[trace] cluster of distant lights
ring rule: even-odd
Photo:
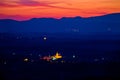
[[[56,54],[52,56],[48,55],[50,56],[45,56],[42,58],[41,59],[49,61],[53,60],[51,61],[54,61],[60,59],[62,59],[62,55],[60,53],[56,52]]]
[[[29,60],[30,59],[26,58],[22,61],[28,62]],[[22,39],[22,36],[17,36],[16,39]],[[46,41],[47,39],[46,35],[45,37],[44,35],[43,40]],[[49,57],[43,57],[44,61],[46,59],[47,61]],[[13,52],[12,55],[16,55],[17,54]],[[55,56],[53,59],[54,60],[56,60]],[[34,60],[30,61],[33,62],[34,62]],[[31,54],[30,54],[31,56],[33,55]],[[3,63],[6,64],[6,62]],[[40,54],[39,57],[41,56]]]
[[[49,55],[50,56],[45,56],[39,59],[44,60],[50,62],[54,61],[58,61],[56,60],[64,58],[62,56],[62,55],[57,52],[56,55],[51,56]],[[34,60],[32,58],[31,60],[28,58],[24,58],[23,61],[26,62],[30,62],[28,61],[34,62]],[[94,61],[97,62],[101,60],[103,60],[104,62],[105,58],[103,56],[101,59],[95,58]],[[46,35],[45,37],[44,35],[43,40],[46,41],[47,39]],[[72,57],[73,59],[76,58],[76,55],[73,55]],[[20,37],[15,38],[17,39],[22,39],[21,35]],[[15,51],[14,53],[13,51],[12,55],[16,55]],[[62,60],[61,63],[66,63],[64,62],[66,61]],[[108,31],[111,31],[111,28],[108,28]],[[5,62],[4,60],[4,64],[7,64],[6,60]],[[38,56],[41,57],[40,53]],[[31,56],[33,55],[31,54],[30,54]]]
[[[46,61],[50,63],[54,62],[55,63],[65,63],[66,61],[64,59],[63,61],[63,57],[60,53],[56,52],[56,54],[51,56],[49,55],[47,56],[43,56],[43,58],[40,54],[38,55],[40,58],[40,60]],[[27,57],[25,59],[24,57],[22,61],[25,62],[32,62],[32,63],[36,61],[33,59],[31,59]],[[99,58],[94,58],[93,61],[95,62],[104,61],[106,59],[103,57]],[[76,58],[76,55],[72,55],[73,60],[74,59],[78,58],[78,55]],[[14,56],[17,54],[14,52],[11,54]],[[7,63],[7,61],[5,61],[2,63],[6,65]],[[77,62],[72,62],[68,61],[68,62],[72,63],[76,63]],[[60,61],[57,60],[62,59]],[[31,53],[30,55],[32,55]]]
[[[57,52],[55,55],[52,56],[48,55],[50,56],[45,56],[41,57],[41,55],[39,55],[40,59],[46,61],[50,62],[55,61],[59,59],[62,59],[62,55]],[[28,62],[29,60],[29,58],[24,58],[23,60],[24,62]],[[31,62],[34,62],[34,60],[31,60]],[[65,61],[60,61],[63,62]]]

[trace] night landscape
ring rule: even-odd
[[[0,80],[120,80],[120,10],[119,1],[107,0],[98,1],[92,0],[87,0],[83,1],[77,0],[70,0],[70,2],[61,0],[52,0],[54,1],[47,0],[43,1],[43,0],[13,0],[9,1],[9,0],[0,1]],[[83,4],[91,6],[90,10],[89,7],[85,7]],[[92,3],[97,3],[93,6]],[[99,11],[98,9],[99,6]]]

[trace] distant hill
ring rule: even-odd
[[[80,17],[68,18],[65,17],[60,19],[48,18],[35,18],[25,21],[17,21],[8,19],[0,20],[0,32],[3,33],[1,32],[10,33],[25,33],[36,32],[43,33],[41,32],[52,33],[71,33],[88,34],[120,34],[120,13],[113,13],[115,14],[110,14],[106,15],[93,17],[85,18]]]

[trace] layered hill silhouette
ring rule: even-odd
[[[114,14],[110,14],[101,16],[85,18],[80,17],[68,18],[64,17],[60,19],[48,18],[35,18],[25,21],[17,21],[8,19],[0,20],[0,30],[1,34],[2,32],[9,33],[22,33],[26,32],[24,33],[34,32],[38,32],[43,33],[41,32],[52,33],[72,33],[89,34],[98,34],[96,33],[101,34],[120,34],[120,13],[112,13]]]

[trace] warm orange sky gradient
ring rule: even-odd
[[[66,17],[73,17],[78,16],[85,17],[96,16],[112,13],[119,13],[120,11],[120,0],[0,0],[0,19],[11,19],[20,20],[24,20],[32,18],[49,17],[57,18]]]

